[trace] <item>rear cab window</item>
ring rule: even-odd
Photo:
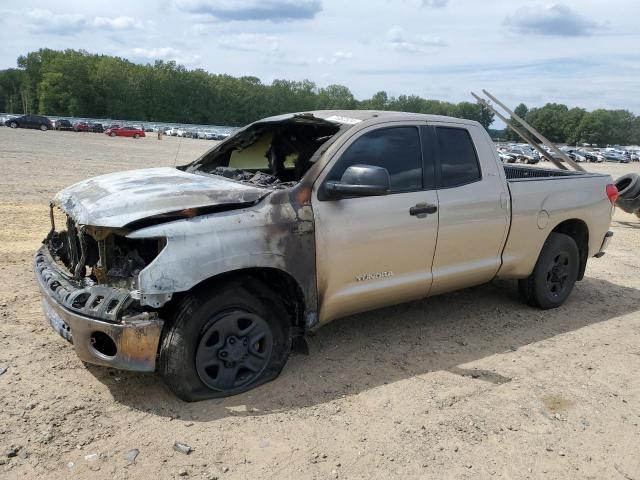
[[[450,188],[465,185],[479,181],[482,177],[478,157],[471,137],[467,129],[451,127],[435,127],[437,140],[439,164],[439,188]]]

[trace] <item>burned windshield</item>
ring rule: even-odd
[[[294,117],[286,121],[257,123],[241,131],[219,146],[208,152],[194,163],[185,167],[186,171],[214,174],[240,181],[266,186],[281,188],[291,186],[299,181],[311,166],[314,153],[340,130],[340,126],[320,119],[302,120]]]

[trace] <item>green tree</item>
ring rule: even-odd
[[[513,111],[521,118],[527,121],[527,116],[529,112],[529,108],[523,103],[520,103]],[[520,136],[514,131],[510,128],[507,127],[505,134],[506,138],[511,141],[521,141]],[[518,128],[522,130],[527,130],[517,121],[512,121],[513,125]]]
[[[335,85],[319,88],[310,80],[295,81],[279,79],[265,85],[255,76],[234,77],[229,75],[209,73],[201,69],[189,70],[173,61],[158,61],[143,66],[118,57],[92,54],[82,50],[63,50],[41,49],[18,57],[17,68],[0,71],[0,111],[15,113],[32,113],[154,121],[227,125],[242,125],[263,117],[288,112],[321,109],[359,109],[392,110],[459,117],[478,121],[489,131],[494,118],[492,112],[476,104],[468,102],[453,103],[402,94],[394,97],[381,90],[368,99],[358,101],[346,86]],[[626,110],[598,110],[587,112],[581,108],[569,108],[564,105],[552,103],[530,110],[522,103],[514,111],[552,140],[558,142],[583,142],[603,144],[621,144],[640,143],[640,119]],[[509,130],[505,133],[514,141],[519,138]],[[492,130],[493,136],[501,134]]]
[[[331,85],[320,89],[317,95],[316,108],[321,109],[354,109],[357,105],[355,98],[351,92],[347,87],[340,85]]]
[[[530,124],[544,136],[553,142],[566,142],[565,128],[568,111],[568,106],[561,104],[549,103],[539,108],[534,108],[529,111],[525,119]]]

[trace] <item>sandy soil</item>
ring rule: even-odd
[[[171,396],[156,376],[129,373],[82,365],[70,347],[44,323],[31,267],[32,255],[48,229],[47,203],[57,190],[82,178],[121,169],[184,163],[211,147],[212,142],[176,138],[113,139],[97,134],[0,130],[0,371],[7,369],[0,377],[0,477],[8,479],[57,478],[127,479],[172,478],[467,478],[640,479],[640,220],[618,211],[612,225],[615,235],[607,256],[590,261],[585,277],[564,307],[543,313],[520,304],[514,282],[501,282],[336,321],[310,339],[311,355],[292,357],[279,379],[246,394],[223,400],[187,404]],[[640,169],[639,164],[587,166],[618,175]],[[189,456],[172,450],[175,440],[192,446]],[[124,458],[132,448],[140,451],[134,462]]]

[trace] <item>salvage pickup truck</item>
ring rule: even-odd
[[[562,305],[584,273],[588,257],[601,257],[612,234],[608,232],[617,192],[608,175],[502,164],[488,134],[478,122],[432,115],[368,111],[317,111],[271,117],[248,125],[188,165],[113,173],[82,181],[58,193],[51,205],[51,229],[35,257],[35,272],[42,294],[44,312],[53,328],[73,345],[82,362],[145,372],[158,370],[172,391],[186,401],[237,394],[277,377],[294,346],[302,344],[305,334],[339,317],[481,284],[496,278],[518,279],[520,297],[529,305],[546,310]]]

